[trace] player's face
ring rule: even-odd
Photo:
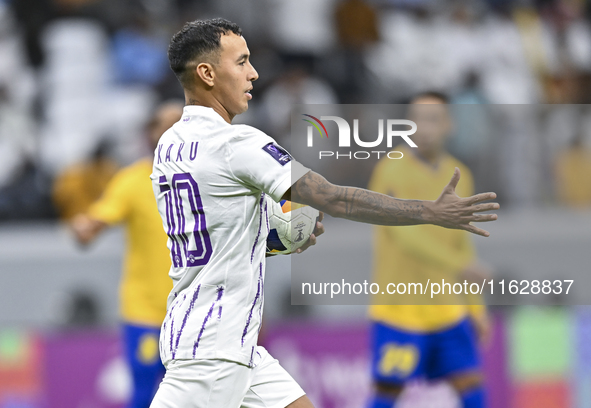
[[[417,125],[417,130],[411,139],[418,145],[418,153],[426,157],[431,157],[437,155],[443,151],[446,140],[451,130],[451,120],[449,116],[448,107],[436,98],[427,97],[414,100],[410,108],[409,116]]]
[[[249,91],[252,89],[252,82],[258,79],[258,73],[251,64],[249,58],[250,54],[246,42],[243,37],[230,33],[231,34],[221,36],[221,48],[219,60],[214,69],[216,77],[214,88],[216,93],[216,97],[232,117],[244,112],[248,109],[248,101],[253,98]]]

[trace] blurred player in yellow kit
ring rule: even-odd
[[[486,309],[481,305],[371,305],[369,311],[372,327],[372,373],[374,389],[368,408],[395,408],[397,398],[408,381],[420,378],[432,380],[447,380],[457,392],[464,408],[483,408],[485,401],[479,357],[478,340],[487,336],[488,324]],[[418,148],[398,148],[405,156],[399,160],[381,160],[376,167],[368,189],[402,199],[413,198],[427,200],[437,199],[440,187],[455,167],[460,168],[463,179],[455,189],[460,197],[473,195],[472,176],[467,168],[444,150],[446,139],[452,130],[446,95],[429,92],[415,97],[409,107],[409,118],[417,123],[417,131],[412,137]],[[391,282],[441,281],[454,282],[486,275],[485,268],[476,263],[474,249],[468,233],[460,230],[438,228],[431,225],[421,225],[410,228],[381,226],[375,228],[374,281],[384,287]]]
[[[117,224],[124,224],[127,238],[127,249],[120,289],[120,307],[123,324],[123,335],[126,358],[131,369],[133,380],[133,393],[128,408],[148,408],[165,371],[160,359],[158,345],[160,328],[166,312],[167,297],[172,288],[172,282],[168,275],[171,264],[167,243],[167,236],[163,229],[153,192],[150,178],[153,157],[146,157],[119,171],[108,184],[101,198],[91,206],[87,213],[76,215],[70,223],[78,242],[87,244],[94,240],[104,229]],[[179,120],[182,114],[183,103],[167,102],[158,107],[148,127],[150,150],[154,151],[160,137],[166,130]]]

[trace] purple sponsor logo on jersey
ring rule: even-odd
[[[292,158],[288,152],[273,143],[269,143],[263,147],[263,150],[272,156],[278,163],[282,165],[282,166],[291,161]]]

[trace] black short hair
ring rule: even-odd
[[[241,29],[237,24],[221,18],[206,20],[196,20],[185,24],[180,31],[175,34],[172,38],[168,48],[168,57],[171,68],[183,86],[188,81],[185,75],[188,63],[208,56],[219,51],[221,46],[220,37],[231,32],[239,36],[243,35]]]
[[[410,103],[414,103],[417,100],[421,98],[432,98],[440,100],[443,104],[449,104],[450,100],[449,96],[442,92],[429,90],[430,91],[427,91],[421,92],[415,95],[410,99]]]

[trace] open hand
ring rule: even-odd
[[[456,167],[451,180],[446,186],[438,199],[434,202],[433,209],[434,224],[447,228],[456,229],[462,229],[487,238],[490,234],[488,231],[481,229],[470,224],[472,222],[482,222],[493,221],[498,218],[496,214],[476,214],[481,212],[500,209],[499,203],[483,203],[481,202],[496,198],[496,194],[491,192],[478,194],[467,198],[461,198],[456,194],[455,190],[460,179],[460,170]]]

